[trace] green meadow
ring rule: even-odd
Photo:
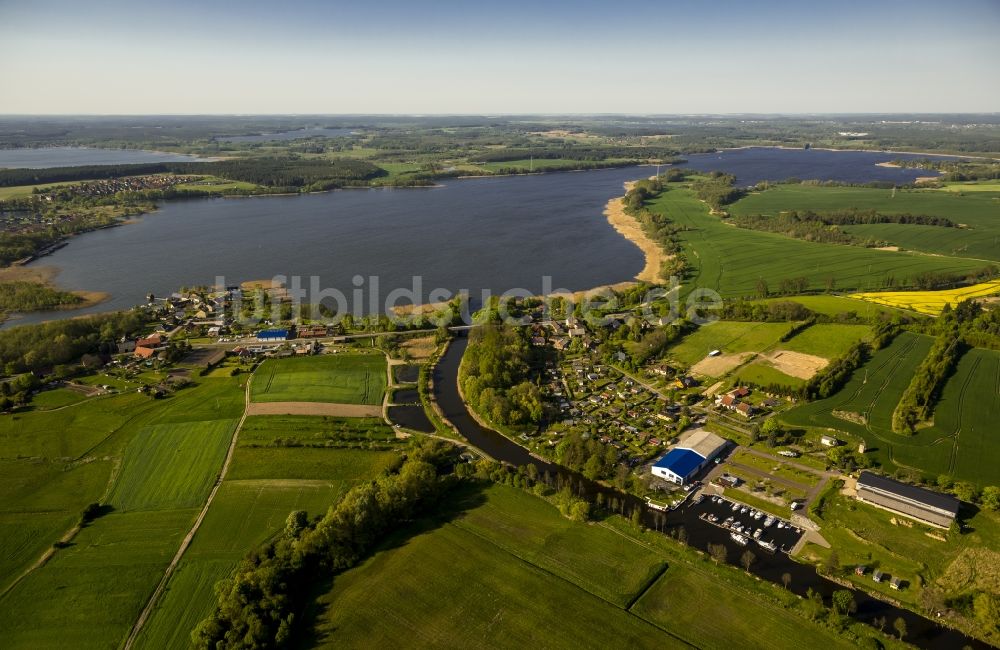
[[[1000,449],[997,445],[995,424],[1000,416],[997,401],[1000,394],[1000,352],[972,348],[961,358],[954,373],[947,380],[933,415],[934,423],[911,436],[896,435],[891,428],[891,417],[898,401],[933,341],[930,337],[904,332],[856,371],[841,390],[829,398],[798,406],[783,414],[782,418],[788,425],[826,430],[832,429],[866,442],[869,454],[874,455],[887,472],[899,467],[917,469],[932,477],[943,474],[985,485],[1000,484]]]
[[[788,340],[779,344],[778,348],[817,356],[829,359],[837,358],[843,354],[856,343],[867,338],[871,335],[871,328],[866,325],[842,324],[832,324],[818,323],[805,329]]]
[[[252,386],[252,400],[256,402],[273,402],[302,401],[380,405],[387,382],[386,358],[377,354],[337,354],[280,359],[270,359],[264,362],[255,374]]]
[[[237,418],[242,411],[244,391],[237,378],[205,379],[160,401],[134,392],[92,399],[52,411],[30,411],[0,418],[0,494],[0,564],[4,578],[0,600],[0,629],[4,629],[4,647],[113,647],[122,642],[193,521],[220,469]],[[57,548],[45,564],[24,572],[77,524],[84,506],[95,501],[109,505],[104,513],[81,528],[64,548]]]
[[[317,626],[311,644],[320,647],[391,647],[396,646],[479,647],[486,639],[491,647],[629,647],[652,648],[697,647],[850,647],[840,636],[794,612],[798,599],[774,585],[747,578],[739,570],[719,566],[655,532],[638,533],[621,521],[585,524],[567,521],[551,504],[515,488],[492,486],[477,490],[463,489],[453,497],[449,509],[388,540],[362,564],[334,578],[331,588],[319,599]],[[711,603],[713,614],[706,617],[706,603]]]
[[[709,352],[717,349],[726,354],[746,352],[761,352],[779,343],[781,337],[791,330],[795,323],[768,323],[733,321],[717,321],[702,326],[686,336],[676,345],[669,349],[670,356],[685,364],[693,364],[705,358]]]
[[[226,578],[245,554],[284,528],[289,512],[303,509],[311,516],[321,515],[356,483],[377,477],[400,458],[396,451],[375,451],[354,447],[273,446],[279,435],[293,435],[325,445],[331,431],[349,437],[350,441],[373,438],[384,443],[394,439],[391,428],[374,419],[309,416],[253,416],[246,419],[229,472],[191,545],[168,582],[165,590],[138,639],[138,648],[189,648],[191,630],[210,613],[215,602],[213,585]],[[325,436],[317,442],[312,435]]]
[[[321,514],[349,487],[348,482],[330,479],[321,481],[269,480],[225,481],[191,545],[167,585],[138,639],[138,648],[189,648],[191,630],[210,613],[215,602],[213,588],[215,583],[225,578],[246,553],[283,528],[289,513],[295,510],[306,510],[311,516]]]
[[[146,426],[135,436],[126,449],[124,463],[107,502],[117,510],[128,511],[200,506],[207,497],[223,463],[236,424],[235,420],[214,420],[210,421]]]
[[[789,210],[828,212],[852,209],[873,210],[887,214],[909,214],[947,217],[957,224],[963,224],[966,228],[949,228],[923,225],[881,224],[847,226],[843,229],[860,237],[876,238],[907,249],[942,255],[1000,261],[1000,195],[987,191],[945,192],[933,189],[898,190],[855,187],[828,187],[813,185],[776,185],[764,191],[752,194],[730,206],[730,213],[772,215]]]
[[[889,276],[903,283],[925,272],[948,272],[963,273],[983,268],[985,262],[975,259],[939,257],[907,252],[897,252],[798,240],[780,234],[740,229],[709,213],[708,207],[697,199],[691,191],[682,185],[670,184],[669,189],[647,204],[650,210],[664,214],[683,230],[678,235],[690,267],[690,274],[684,282],[686,289],[705,288],[716,290],[725,297],[754,296],[758,291],[758,281],[763,279],[771,292],[778,290],[782,280],[805,277],[810,289],[822,289],[831,279],[838,290],[879,288]]]

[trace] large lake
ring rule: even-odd
[[[796,178],[803,180],[821,179],[852,183],[863,183],[879,181],[907,184],[919,177],[936,176],[935,172],[922,169],[904,169],[878,166],[877,164],[897,160],[927,159],[928,155],[885,152],[835,151],[820,149],[782,149],[762,147],[739,148],[707,154],[694,154],[683,156],[688,161],[678,166],[703,171],[722,171],[735,175],[739,186],[753,185],[764,180],[775,181]]]
[[[622,194],[624,182],[653,174],[649,166],[618,169],[448,181],[444,186],[427,189],[354,190],[298,196],[187,200],[164,204],[160,210],[125,226],[84,234],[35,265],[60,268],[57,284],[65,288],[109,292],[112,299],[88,311],[126,308],[143,301],[147,292],[164,295],[186,285],[212,284],[219,275],[228,283],[271,278],[278,275],[318,276],[321,288],[334,287],[351,296],[356,274],[364,278],[364,312],[372,309],[370,276],[378,276],[380,298],[395,288],[411,288],[414,275],[423,276],[422,299],[434,288],[467,289],[477,297],[484,288],[499,292],[516,287],[540,293],[544,276],[552,276],[552,288],[576,290],[632,279],[644,266],[640,251],[611,228],[602,213],[608,199]],[[887,180],[903,183],[926,171],[877,167],[874,163],[897,158],[901,154],[754,149],[745,149],[693,157],[688,166],[734,172],[742,183],[791,177],[862,181]],[[30,314],[14,322],[26,323],[85,314],[85,310]]]
[[[381,297],[396,288],[412,288],[414,276],[422,276],[424,301],[432,288],[468,289],[476,298],[484,288],[499,292],[516,287],[541,293],[544,275],[552,276],[552,288],[576,290],[632,279],[645,264],[639,249],[612,230],[602,212],[607,200],[623,193],[623,182],[651,174],[648,167],[583,172],[455,180],[441,187],[422,189],[349,190],[308,195],[175,201],[131,224],[74,237],[69,245],[34,264],[60,268],[57,283],[63,288],[107,291],[113,298],[89,311],[125,308],[143,301],[146,293],[167,294],[185,285],[212,284],[219,275],[229,283],[288,275],[319,276],[321,287],[337,287],[350,297],[356,274],[364,278],[364,311],[370,311],[371,276],[377,276]],[[32,314],[16,322],[22,323],[86,313],[77,310],[54,314]]]
[[[123,149],[106,149],[86,147],[45,147],[37,148],[0,149],[0,168],[24,168],[37,169],[55,167],[163,162],[180,162],[206,160],[194,156],[154,151]]]

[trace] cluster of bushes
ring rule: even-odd
[[[443,473],[452,463],[453,448],[437,441],[425,441],[413,448],[398,470],[353,488],[318,521],[310,522],[304,510],[289,514],[283,533],[252,552],[243,560],[228,579],[216,585],[217,602],[212,614],[198,625],[191,635],[194,647],[217,650],[223,648],[273,648],[287,645],[293,637],[295,627],[318,575],[330,575],[352,567],[391,530],[409,521],[455,482],[452,475]]]
[[[711,172],[708,177],[695,180],[691,186],[699,200],[706,202],[713,210],[720,211],[723,207],[740,199],[747,194],[745,190],[734,186],[736,176],[719,172]]]
[[[738,300],[734,301],[726,301],[720,313],[720,317],[725,320],[769,322],[805,321],[805,320],[817,318],[816,314],[798,302],[790,301],[782,301],[766,302]]]
[[[491,323],[471,330],[469,345],[464,355],[459,378],[464,397],[472,408],[496,424],[514,426],[521,426],[540,423],[543,415],[543,403],[539,387],[530,379],[534,353],[524,329]]]
[[[25,373],[9,380],[0,382],[0,412],[6,411],[16,406],[22,406],[29,402],[29,392],[40,386],[41,382],[36,376],[30,373]]]

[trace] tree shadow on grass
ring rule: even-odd
[[[375,555],[403,547],[413,538],[431,533],[446,524],[459,518],[465,513],[486,503],[484,492],[490,484],[478,481],[469,481],[461,483],[440,497],[438,503],[429,507],[426,513],[414,520],[404,523],[397,529],[387,534],[381,543],[375,546],[358,560],[354,567],[360,566]],[[308,605],[297,625],[298,630],[293,648],[311,648],[337,642],[334,636],[336,628],[319,630],[317,626],[332,605],[320,601],[332,588],[336,579],[336,574],[319,575],[308,600]]]

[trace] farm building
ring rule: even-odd
[[[653,475],[681,485],[685,484],[693,476],[713,459],[726,446],[726,440],[706,430],[696,430],[656,462],[651,469]]]
[[[836,438],[831,436],[823,435],[820,439],[821,444],[828,447],[835,447],[839,445],[840,441]]]
[[[953,497],[896,481],[864,470],[857,481],[857,496],[859,500],[932,525],[947,528],[951,525],[957,515],[960,502]]]
[[[288,337],[288,331],[284,329],[270,329],[268,330],[262,330],[257,333],[256,338],[259,341],[285,341]]]

